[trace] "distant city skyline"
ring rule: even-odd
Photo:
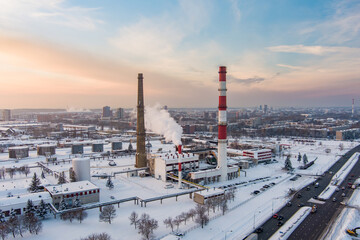
[[[195,1],[188,0],[178,1],[156,0],[152,1],[40,0],[0,0],[0,109],[29,108],[63,108],[88,109],[106,106],[128,108],[135,108],[137,93],[137,73],[144,73],[144,85],[145,105],[161,104],[174,108],[217,107],[217,87],[218,66],[227,66],[228,75],[228,107],[232,108],[264,105],[273,106],[350,106],[354,97],[356,106],[360,106],[360,2],[354,0],[338,1],[332,0],[314,1],[295,0],[289,1],[276,0],[266,1],[257,0],[251,1],[221,0]]]

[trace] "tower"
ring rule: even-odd
[[[218,163],[217,167],[220,171],[220,181],[227,181],[227,116],[226,93],[226,66],[220,66],[219,69],[219,95],[218,118]]]
[[[147,163],[145,147],[145,133],[144,112],[144,108],[143,87],[143,74],[139,72],[138,77],[138,91],[137,112],[137,135],[136,162],[135,167],[139,168],[146,167],[147,167]]]
[[[352,100],[352,117],[354,117],[354,97]]]

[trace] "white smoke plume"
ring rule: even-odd
[[[149,130],[162,135],[165,137],[166,141],[172,141],[174,144],[179,145],[181,144],[181,138],[183,130],[181,126],[174,120],[166,110],[162,109],[159,104],[152,107],[146,105],[145,112],[145,127]]]

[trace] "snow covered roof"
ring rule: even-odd
[[[224,194],[224,190],[216,188],[210,188],[212,189],[208,189],[200,192],[195,193],[203,196],[206,198],[207,197],[211,197],[211,196]]]
[[[74,182],[57,185],[54,185],[46,186],[46,190],[50,192],[52,195],[55,194],[59,194],[77,192],[90,190],[99,189],[97,186],[89,181],[80,181],[78,182]]]
[[[15,146],[13,147],[9,147],[9,150],[23,149],[29,149],[29,147],[27,146]]]
[[[35,203],[41,200],[43,200],[48,203],[49,202],[51,202],[51,195],[47,192],[39,192],[35,193],[32,193],[26,194],[10,197],[1,198],[0,201],[0,207],[13,206],[11,205],[26,203],[29,199],[33,201]]]
[[[255,153],[255,152],[259,153],[268,152],[272,150],[270,149],[248,149],[250,150],[245,150],[242,152],[248,152]]]

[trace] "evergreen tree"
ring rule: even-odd
[[[30,213],[34,214],[36,210],[34,205],[32,201],[32,200],[29,199],[27,202],[27,205],[25,211],[25,215],[27,214],[31,214]]]
[[[75,172],[72,167],[69,169],[69,174],[70,182],[76,182],[76,176]]]
[[[80,199],[76,198],[76,200],[74,202],[73,207],[80,207],[81,206],[81,202]]]
[[[37,192],[39,191],[39,187],[41,183],[40,179],[37,177],[36,173],[34,173],[30,186],[28,190],[31,192]]]
[[[67,206],[64,199],[62,199],[60,203],[59,208],[60,211],[63,210],[67,209]]]
[[[300,164],[302,157],[300,153],[299,151],[297,162],[298,161]]]
[[[110,190],[111,189],[115,186],[114,185],[110,177],[109,176],[106,184],[106,188],[107,186]]]
[[[0,210],[0,223],[4,223],[5,221],[5,215],[1,209]]]
[[[131,152],[133,149],[133,145],[132,147],[131,139],[128,147],[128,151]]]
[[[285,168],[289,171],[293,169],[292,166],[291,160],[290,159],[290,155],[288,155],[285,161]]]
[[[65,173],[63,172],[61,172],[58,179],[58,184],[62,184],[66,183]]]
[[[45,219],[46,214],[47,216],[48,211],[48,207],[43,200],[41,200],[38,206],[37,211],[36,210],[37,216],[38,216],[43,219]]]
[[[308,159],[306,154],[304,154],[303,157],[303,162],[305,166],[308,162]]]

